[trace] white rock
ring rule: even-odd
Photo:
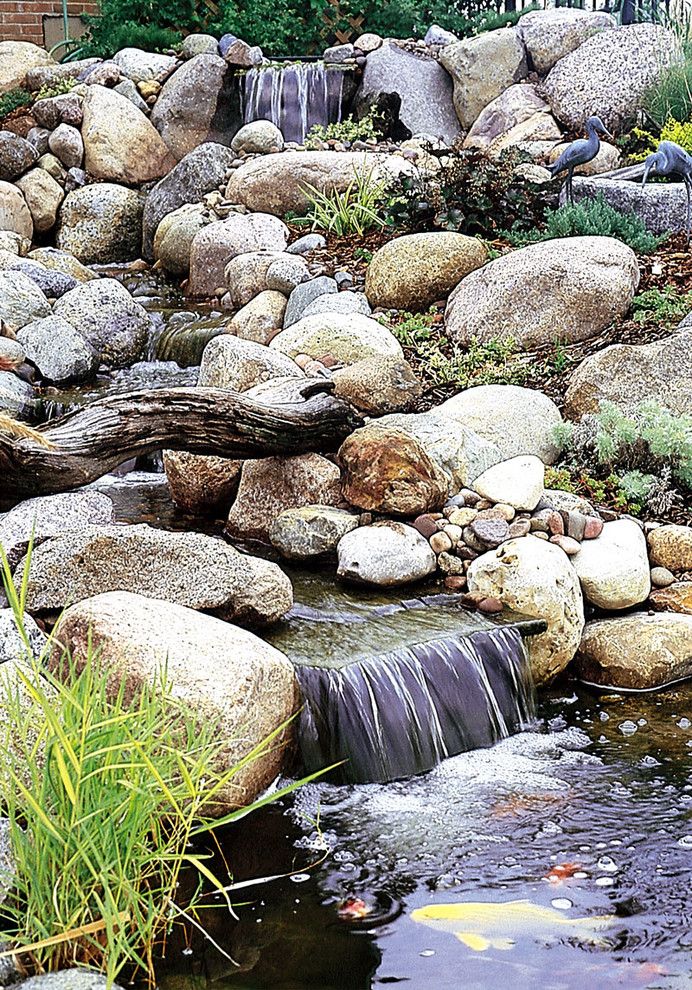
[[[332,312],[325,312],[300,320],[274,337],[270,344],[271,348],[293,357],[301,353],[317,358],[330,354],[339,362],[348,365],[365,358],[378,356],[403,358],[403,353],[400,345],[392,333],[378,321],[357,313],[347,314]]]
[[[340,540],[337,548],[338,560],[337,574],[340,578],[359,583],[380,586],[395,586],[419,580],[433,572],[436,567],[436,557],[427,540],[414,528],[399,522],[383,521],[370,526],[361,527],[347,534]]]
[[[601,608],[614,610],[626,608],[645,601],[651,590],[650,573],[645,536],[637,523],[629,519],[621,519],[605,524],[602,533],[597,539],[584,541],[579,552],[570,559],[580,580],[584,595],[589,602]]]
[[[495,503],[500,502],[510,505],[520,511],[533,511],[544,492],[544,466],[542,461],[534,455],[522,455],[498,463],[484,471],[473,483],[474,490],[483,497]]]
[[[527,644],[534,681],[539,685],[551,681],[572,659],[579,645],[584,625],[584,612],[582,595],[578,579],[568,557],[555,545],[530,536],[507,541],[495,550],[478,557],[468,570],[468,590],[498,598],[507,607],[523,614],[545,620],[548,627],[546,632],[530,637]]]

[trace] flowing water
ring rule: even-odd
[[[286,141],[302,143],[313,126],[340,122],[345,101],[345,83],[351,72],[338,67],[327,67],[323,62],[290,62],[283,65],[272,65],[250,69],[245,76],[241,100],[242,117],[245,123],[260,119],[270,120],[281,130]]]

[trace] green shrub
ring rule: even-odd
[[[368,114],[356,121],[351,115],[341,122],[328,124],[327,126],[313,125],[305,138],[304,145],[306,149],[311,150],[319,149],[326,141],[337,141],[346,144],[351,144],[356,141],[377,142],[381,136],[381,122],[375,114]]]
[[[310,226],[310,230],[319,230],[333,233],[339,236],[350,234],[361,236],[368,230],[386,225],[381,212],[384,192],[384,184],[375,180],[371,172],[363,171],[356,174],[343,192],[337,190],[328,194],[308,185],[305,190],[311,205],[304,216],[292,218],[297,226]]]
[[[30,105],[33,101],[31,95],[23,89],[19,88],[14,88],[0,96],[0,119],[5,117],[15,110],[21,107]]]
[[[134,47],[151,52],[160,52],[175,48],[182,42],[183,37],[180,32],[172,28],[155,25],[142,25],[136,22],[128,21],[116,24],[102,20],[91,25],[89,37],[74,54],[82,58],[90,57],[109,58],[117,52],[125,48]]]
[[[387,219],[390,225],[410,229],[443,229],[494,238],[505,228],[509,227],[526,232],[533,230],[544,217],[546,206],[545,189],[517,177],[514,169],[526,160],[525,156],[513,150],[506,151],[498,160],[491,160],[478,150],[442,151],[430,150],[430,154],[440,159],[440,169],[435,174],[427,173],[418,178],[402,175],[392,182],[388,189],[390,200]]]
[[[658,327],[664,326],[673,327],[692,310],[692,292],[680,293],[672,286],[667,286],[661,290],[654,288],[645,291],[635,296],[632,303],[633,317],[635,321],[646,324],[651,323]]]
[[[648,400],[639,404],[634,412],[628,416],[612,402],[602,402],[598,414],[585,416],[578,424],[564,423],[555,428],[554,439],[561,451],[566,467],[573,473],[584,473],[600,479],[616,479],[616,486],[623,499],[638,509],[645,507],[655,512],[666,513],[675,501],[674,486],[692,491],[692,416],[677,416],[653,400]]]
[[[584,200],[574,205],[567,204],[555,210],[547,210],[545,217],[545,224],[541,229],[529,231],[515,227],[504,232],[506,237],[514,246],[523,246],[545,240],[575,236],[608,236],[621,240],[639,254],[651,254],[665,239],[666,235],[657,237],[648,232],[643,221],[632,212],[623,213],[610,206],[600,193],[592,200]]]
[[[68,654],[63,657],[61,678],[45,672],[51,645],[34,659],[23,623],[30,562],[19,593],[13,586],[8,563],[0,547],[3,583],[26,647],[26,662],[18,667],[17,679],[0,677],[0,753],[0,781],[14,871],[11,889],[3,904],[2,943],[16,950],[23,967],[30,972],[53,971],[67,966],[84,965],[104,971],[110,983],[122,972],[142,970],[154,986],[153,949],[176,920],[198,925],[203,906],[202,883],[224,898],[230,910],[230,878],[214,876],[197,844],[213,830],[280,796],[278,792],[216,820],[209,816],[209,804],[241,768],[271,749],[276,740],[270,736],[235,767],[219,771],[221,743],[214,725],[201,724],[170,691],[163,673],[160,683],[135,687],[122,681],[114,684],[90,647],[81,672]],[[183,873],[192,874],[192,896],[182,903],[179,880]]]
[[[88,27],[86,39],[80,42],[77,50],[70,57],[100,57],[107,58],[125,47],[137,47],[147,51],[161,51],[175,47],[182,41],[183,31],[190,31],[199,27],[201,23],[198,10],[201,5],[195,0],[167,0],[166,4],[158,0],[101,0],[98,15],[85,17]]]

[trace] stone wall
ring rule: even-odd
[[[63,9],[61,0],[0,0],[0,41],[10,40],[31,42],[38,45],[50,47],[63,38]],[[77,38],[84,28],[80,19],[83,14],[95,14],[98,10],[98,3],[91,0],[70,0],[67,5],[70,24],[70,35]]]

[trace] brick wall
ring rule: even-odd
[[[27,41],[39,45],[44,46],[44,18],[62,18],[63,8],[61,0],[0,0],[0,41],[9,40]],[[69,0],[67,6],[70,17],[78,17],[84,14],[95,14],[98,9],[98,3],[93,0]]]

